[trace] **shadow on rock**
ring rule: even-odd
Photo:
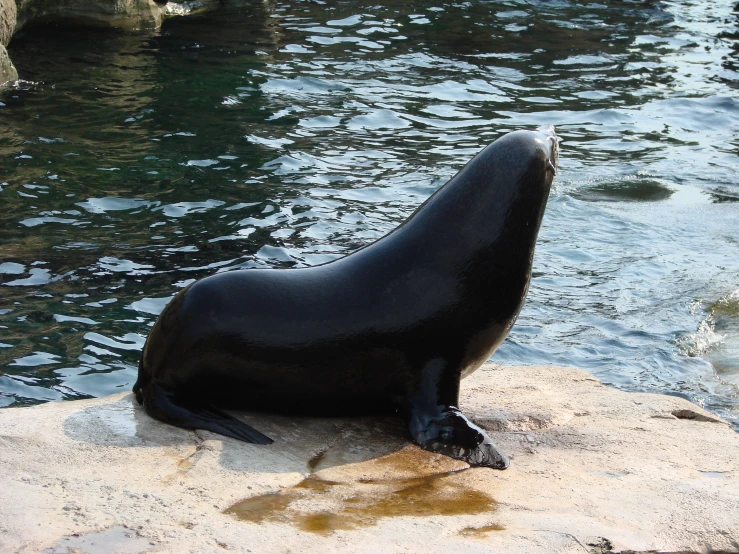
[[[370,460],[399,450],[408,443],[406,426],[397,418],[372,416],[349,418],[316,418],[240,413],[235,415],[274,439],[274,445],[252,445],[205,431],[189,431],[168,425],[151,418],[135,401],[131,393],[118,400],[88,407],[67,417],[63,426],[65,434],[72,440],[103,446],[156,448],[178,446],[196,446],[200,450],[213,450],[212,443],[221,442],[219,463],[225,469],[234,471],[279,473],[312,472],[336,466]]]

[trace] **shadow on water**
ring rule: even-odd
[[[573,193],[573,197],[588,201],[637,201],[641,202],[648,201],[657,201],[664,200],[670,197],[674,191],[662,183],[654,181],[642,179],[635,179],[627,182],[595,184],[586,188],[582,188]]]

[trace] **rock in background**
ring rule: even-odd
[[[162,8],[152,0],[17,0],[17,29],[30,22],[61,21],[72,24],[110,26],[125,29],[155,29],[161,25],[162,17]]]
[[[16,80],[18,76],[17,72],[11,61],[5,48],[8,44],[16,27],[16,7],[15,0],[0,0],[0,88],[7,83]]]
[[[0,88],[19,78],[18,74],[9,57],[6,48],[14,33],[23,27],[31,24],[57,22],[68,24],[113,27],[125,30],[153,30],[160,27],[164,17],[198,13],[216,8],[224,3],[238,4],[239,0],[172,0],[90,0],[0,0]]]

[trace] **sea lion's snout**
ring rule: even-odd
[[[558,166],[559,150],[558,139],[554,125],[544,125],[537,128],[537,132],[546,136],[542,142],[547,145],[548,161],[548,166],[555,175]]]

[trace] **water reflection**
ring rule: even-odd
[[[563,139],[562,165],[541,235],[529,301],[511,337],[495,358],[504,363],[554,363],[580,366],[623,388],[681,392],[736,420],[737,387],[699,356],[687,356],[680,339],[697,332],[713,301],[737,289],[736,157],[739,104],[735,96],[737,18],[727,7],[710,3],[611,2],[607,4],[500,2],[403,3],[391,0],[379,8],[338,2],[261,4],[170,21],[155,35],[47,28],[29,31],[11,44],[15,64],[28,81],[0,98],[0,234],[1,403],[106,394],[131,385],[141,345],[155,317],[177,289],[216,271],[268,266],[291,267],[323,263],[378,238],[398,224],[485,144],[511,129],[554,123]],[[59,363],[22,365],[40,353]],[[739,365],[729,354],[720,367]]]
[[[720,36],[730,44],[730,51],[723,59],[722,66],[724,70],[719,73],[718,77],[729,86],[734,89],[739,88],[739,4],[734,8],[735,20],[735,29],[727,30]]]

